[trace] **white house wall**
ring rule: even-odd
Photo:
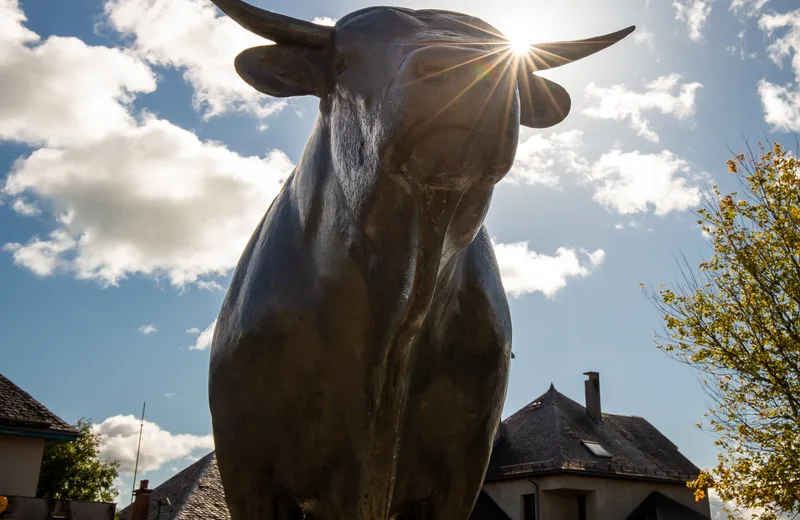
[[[587,494],[587,520],[623,520],[654,491],[658,492],[705,515],[710,516],[708,499],[695,503],[693,492],[684,485],[608,478],[588,477],[572,475],[554,475],[548,476],[486,483],[483,490],[504,510],[511,520],[522,520],[522,494],[535,493],[538,486],[540,520],[556,520],[577,518],[577,494]]]
[[[41,464],[45,443],[44,439],[0,434],[0,495],[11,495],[27,497],[32,497],[36,495]]]

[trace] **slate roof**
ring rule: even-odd
[[[708,520],[707,517],[692,509],[654,490],[625,520]]]
[[[51,434],[55,437],[71,437],[76,438],[80,432],[50,411],[42,404],[1,374],[0,375],[0,429],[33,431]]]
[[[678,448],[643,417],[602,414],[602,422],[596,422],[589,417],[584,406],[563,395],[552,386],[547,392],[505,420],[494,446],[487,475],[487,481],[518,477],[531,474],[576,472],[664,481],[683,482],[696,478],[700,470],[679,452]],[[585,440],[597,442],[611,454],[610,458],[596,456],[581,443]]]
[[[150,497],[148,520],[156,520],[158,500],[166,496],[170,501],[170,505],[161,507],[161,520],[230,520],[214,451],[207,455],[172,477],[153,490]],[[120,520],[130,520],[133,508],[129,506],[120,511]]]
[[[468,520],[510,520],[510,518],[496,502],[487,494],[482,490],[477,499],[470,516]]]
[[[161,506],[161,520],[230,520],[215,454],[212,452],[155,488],[151,493],[148,520],[156,520],[157,504],[162,497],[170,498],[170,506]],[[481,491],[469,520],[511,520],[505,513],[485,492]],[[119,520],[130,520],[133,508],[129,506],[120,511]]]

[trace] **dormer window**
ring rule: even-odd
[[[598,457],[608,458],[612,457],[610,453],[600,444],[596,442],[584,440],[580,442],[594,455]]]

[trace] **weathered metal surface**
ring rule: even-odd
[[[327,520],[387,520],[391,518],[466,519],[479,492],[506,391],[511,340],[509,309],[490,241],[483,224],[494,186],[508,172],[514,159],[520,123],[539,129],[557,124],[569,113],[570,99],[564,88],[530,73],[589,55],[624,37],[630,30],[593,40],[532,46],[532,57],[518,58],[498,31],[480,19],[453,12],[377,7],[359,10],[339,20],[324,44],[306,22],[288,20],[273,39],[281,43],[247,49],[234,61],[238,74],[253,87],[272,96],[316,95],[320,100],[318,120],[298,165],[256,229],[236,269],[218,319],[211,354],[209,393],[218,463],[233,520],[317,518]],[[213,1],[246,28],[269,38],[274,17],[259,26],[258,15],[232,0]]]

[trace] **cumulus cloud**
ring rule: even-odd
[[[2,190],[8,195],[31,194],[48,203],[59,217],[58,228],[45,238],[35,237],[25,244],[10,244],[5,248],[13,253],[15,262],[41,275],[50,275],[59,270],[67,271],[82,279],[94,279],[113,286],[130,273],[167,276],[173,285],[180,286],[197,281],[202,276],[225,273],[234,266],[245,244],[269,203],[276,195],[294,166],[282,152],[272,151],[265,158],[241,156],[216,143],[200,141],[195,135],[160,119],[150,117],[141,125],[110,134],[101,139],[63,149],[43,148],[16,162]]]
[[[702,38],[702,31],[711,12],[712,6],[712,0],[688,0],[680,1],[677,0],[672,3],[676,11],[676,20],[686,23],[690,39],[697,41]]]
[[[800,131],[800,89],[795,86],[784,86],[773,84],[765,80],[761,80],[758,85],[758,90],[761,100],[764,112],[765,121],[769,124],[776,130],[791,132],[795,132]]]
[[[785,33],[768,46],[767,50],[770,57],[777,65],[782,66],[786,58],[792,55],[791,65],[795,74],[795,84],[780,85],[772,83],[764,79],[760,81],[758,89],[765,115],[765,121],[777,130],[796,132],[800,130],[800,9],[788,13],[762,16],[759,21],[759,27],[770,36],[779,30],[785,29]]]
[[[15,263],[43,276],[65,271],[80,279],[93,279],[110,286],[131,274],[166,276],[175,287],[195,282],[205,289],[220,289],[219,284],[207,278],[232,269],[250,234],[294,167],[284,153],[275,150],[262,157],[243,157],[218,143],[201,141],[196,135],[150,114],[132,115],[130,104],[135,94],[155,89],[154,75],[141,56],[154,60],[158,47],[149,39],[161,35],[165,47],[172,47],[172,36],[178,37],[177,48],[187,44],[180,29],[166,30],[160,15],[172,20],[176,10],[184,14],[190,27],[194,17],[222,25],[212,10],[188,0],[174,2],[119,0],[108,3],[109,15],[124,18],[134,30],[144,30],[149,47],[134,54],[124,50],[89,46],[74,38],[51,38],[40,44],[37,35],[23,27],[25,19],[16,0],[0,0],[0,76],[7,79],[0,84],[0,138],[41,146],[26,157],[18,158],[5,181],[0,181],[0,195],[14,199],[12,208],[23,216],[45,211],[55,216],[54,229],[46,235],[4,245],[2,249],[12,254]],[[211,29],[214,41],[227,38],[227,29]],[[137,24],[159,26],[162,30],[148,32]],[[228,70],[219,76],[232,76]],[[139,12],[149,6],[153,11]]]
[[[149,335],[158,332],[158,329],[152,324],[147,324],[139,327],[138,331],[142,334],[145,335]]]
[[[159,469],[167,463],[193,455],[200,450],[207,452],[214,448],[213,435],[175,434],[165,430],[155,423],[145,420],[143,424],[138,471],[150,471]],[[140,420],[132,415],[117,415],[106,419],[101,423],[93,425],[93,432],[100,437],[99,453],[102,458],[120,461],[120,473],[133,473],[140,430]]]
[[[694,115],[697,90],[703,85],[695,81],[691,83],[682,82],[679,73],[660,77],[647,84],[645,92],[635,92],[621,84],[603,88],[591,83],[585,89],[586,96],[595,104],[585,109],[583,113],[594,118],[618,120],[627,120],[630,126],[641,136],[653,142],[659,142],[659,137],[652,128],[649,120],[644,117],[643,112],[656,110],[666,115],[671,115],[681,120]]]
[[[216,320],[215,320],[201,332],[199,328],[192,328],[185,331],[190,334],[197,335],[197,338],[194,345],[190,346],[188,350],[203,350],[207,349],[211,346],[216,324]]]
[[[662,216],[672,211],[684,211],[698,205],[701,200],[701,192],[695,183],[702,179],[702,175],[692,175],[688,163],[667,150],[653,154],[636,151],[624,153],[617,148],[603,155],[592,165],[584,180],[595,187],[594,199],[600,204],[621,214],[631,214],[645,212],[652,206],[656,215]]]
[[[151,64],[183,70],[185,79],[194,89],[194,106],[207,118],[230,111],[244,111],[263,118],[275,113],[286,105],[285,101],[267,97],[246,84],[234,71],[234,57],[247,48],[264,44],[268,41],[244,29],[228,17],[219,15],[214,5],[206,0],[109,0],[105,5],[105,12],[111,26],[117,31],[132,38],[133,53]]]
[[[516,242],[514,243],[493,243],[504,287],[507,293],[514,297],[536,292],[540,292],[550,298],[566,286],[569,279],[588,277],[593,268],[601,264],[605,257],[605,252],[601,249],[590,252],[561,247],[552,256],[530,250],[528,242]],[[586,259],[581,262],[581,255]]]
[[[532,135],[518,146],[514,163],[508,175],[504,178],[504,182],[516,184],[543,185],[555,188],[560,185],[559,176],[556,172],[556,168],[580,171],[586,168],[586,161],[578,153],[582,140],[582,132],[577,130],[548,134],[537,133]]]
[[[77,38],[52,36],[42,43],[38,35],[24,27],[25,16],[19,7],[18,0],[0,0],[0,78],[0,114],[0,139],[35,145],[46,143],[53,146],[65,146],[97,140],[112,132],[122,131],[133,124],[134,119],[129,112],[128,105],[137,93],[152,92],[156,87],[155,76],[145,63],[121,49],[89,46]]]

